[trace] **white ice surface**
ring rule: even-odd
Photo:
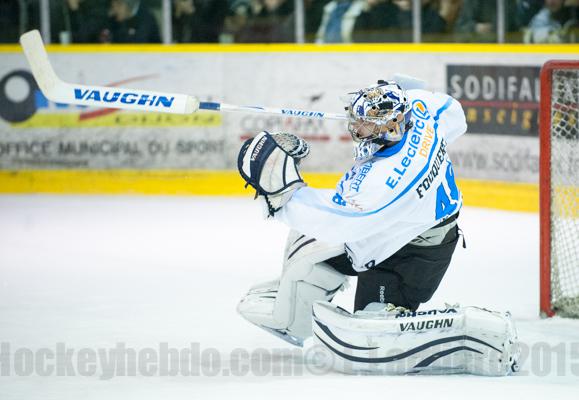
[[[285,363],[301,365],[301,356],[285,357],[280,352],[292,347],[243,321],[235,312],[237,301],[252,284],[277,277],[287,228],[277,223],[262,220],[259,205],[247,198],[80,197],[38,196],[1,196],[0,201],[0,343],[9,343],[11,349],[55,349],[58,342],[76,350],[114,348],[118,342],[138,351],[164,343],[173,348],[186,348],[197,342],[202,350],[212,348],[219,352],[222,370],[215,376],[161,377],[133,376],[99,380],[99,373],[89,377],[27,376],[17,376],[13,367],[9,376],[0,376],[0,399],[294,399],[376,398],[465,399],[579,399],[579,321],[538,319],[538,215],[465,208],[459,222],[466,235],[467,249],[458,248],[444,281],[432,301],[424,307],[457,302],[513,312],[522,342],[531,349],[519,376],[500,378],[465,376],[416,376],[394,377],[346,376],[334,373],[318,375],[305,368],[292,376],[260,375]],[[237,347],[251,352],[260,348],[273,353],[272,359],[261,364],[263,368],[243,376],[228,376],[230,352]],[[353,294],[352,288],[338,296],[336,302],[350,308]]]

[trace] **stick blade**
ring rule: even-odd
[[[39,87],[43,93],[49,100],[58,101],[56,97],[56,87],[58,86],[59,80],[50,63],[40,34],[38,30],[33,30],[23,34],[20,38],[20,44],[31,68],[33,74]]]
[[[170,93],[114,87],[94,86],[66,83],[57,76],[50,62],[40,34],[37,29],[24,33],[20,38],[20,42],[33,74],[40,89],[46,98],[56,103],[71,104],[94,107],[109,108],[180,114],[189,114],[198,110],[199,102],[196,98],[183,94]]]

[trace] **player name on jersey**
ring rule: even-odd
[[[446,144],[445,139],[441,140],[441,145],[436,155],[434,162],[429,171],[428,174],[416,188],[416,191],[420,198],[424,198],[424,193],[430,189],[431,185],[439,173],[441,165],[445,161],[447,152],[446,149]]]

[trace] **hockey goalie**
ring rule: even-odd
[[[238,168],[245,181],[254,188],[270,216],[286,224],[292,229],[287,240],[280,279],[253,286],[239,304],[238,311],[248,321],[295,345],[302,345],[304,340],[313,336],[317,351],[331,355],[333,369],[348,373],[469,373],[485,375],[506,375],[517,369],[518,346],[515,328],[509,314],[473,307],[450,307],[440,310],[417,310],[434,295],[445,274],[460,236],[458,221],[462,200],[447,149],[467,128],[462,106],[448,95],[409,87],[398,81],[380,81],[350,95],[348,106],[348,129],[355,143],[354,166],[342,176],[335,190],[312,189],[306,185],[299,172],[299,162],[309,154],[309,145],[293,134],[263,132],[245,142],[238,157]],[[333,297],[344,286],[348,276],[357,276],[354,311],[350,313],[332,304]]]

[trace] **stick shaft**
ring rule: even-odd
[[[199,110],[210,110],[228,112],[244,112],[259,113],[281,115],[289,117],[296,117],[313,119],[348,120],[346,115],[325,112],[286,108],[276,108],[257,106],[241,106],[215,102],[199,102]]]

